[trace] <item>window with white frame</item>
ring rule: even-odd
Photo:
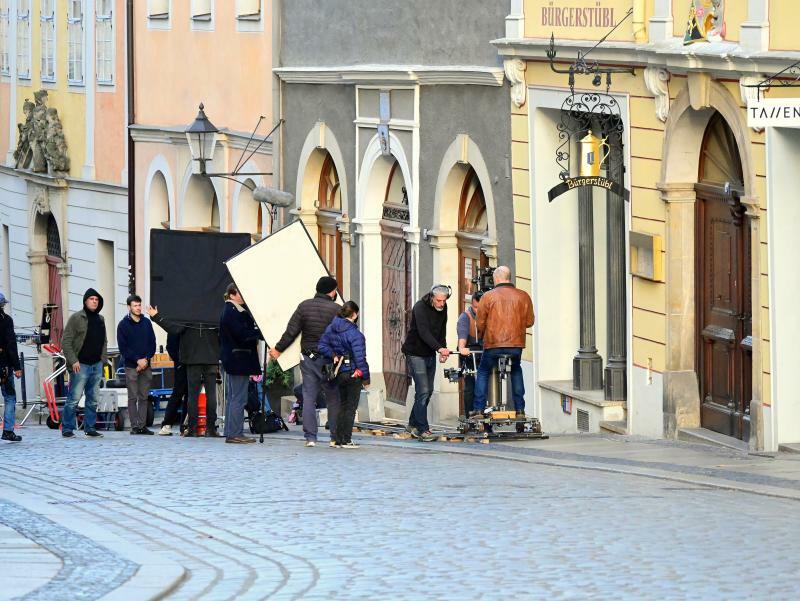
[[[30,59],[31,51],[31,0],[19,0],[17,8],[17,74],[19,78],[26,79],[30,79],[31,73]]]
[[[191,15],[193,20],[198,21],[210,21],[212,18],[212,0],[192,0]]]
[[[9,53],[8,46],[8,36],[10,21],[9,0],[0,0],[0,74],[9,75],[10,71]]]
[[[84,80],[84,41],[83,0],[68,0],[68,13],[67,17],[68,37],[68,78],[70,83],[75,84],[82,84]]]
[[[55,24],[55,0],[41,0],[40,4],[41,48],[41,77],[42,81],[55,81],[55,57],[56,53],[55,46],[56,29]]]
[[[114,77],[114,43],[113,20],[113,0],[96,0],[96,23],[95,27],[96,43],[96,78],[99,83],[113,83]]]
[[[148,0],[148,18],[153,19],[169,19],[170,0]]]
[[[236,11],[237,19],[244,20],[257,20],[261,18],[261,0],[236,0]]]

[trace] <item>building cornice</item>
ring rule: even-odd
[[[0,165],[0,174],[10,175],[40,186],[51,188],[66,189],[79,189],[103,193],[120,195],[122,196],[127,195],[127,187],[115,184],[70,177],[54,176],[42,173],[35,173],[28,170],[22,170]]]
[[[127,126],[134,142],[144,142],[188,145],[185,133],[186,126],[158,126],[135,124]],[[251,139],[253,134],[229,130],[224,128],[218,133],[218,141],[234,149],[243,150],[249,145],[249,149],[253,150],[261,141],[258,135]],[[272,141],[268,140],[261,145],[256,154],[267,155],[272,155]]]
[[[684,46],[681,39],[674,38],[667,41],[648,44],[637,44],[633,42],[605,42],[592,51],[591,59],[600,63],[663,68],[674,74],[680,74],[695,71],[703,71],[721,75],[727,74],[767,74],[775,73],[800,60],[800,52],[790,51],[749,51],[734,42],[707,43]],[[515,39],[511,38],[503,38],[492,41],[502,57],[528,60],[547,61],[546,51],[550,44],[550,39],[534,38]],[[597,41],[577,40],[555,40],[556,61],[571,61],[575,59],[579,50],[586,52],[595,45]]]
[[[301,84],[336,84],[340,85],[367,84],[389,85],[394,84],[439,85],[463,85],[502,86],[504,74],[502,67],[465,66],[380,65],[379,65],[364,65],[358,66],[312,67],[280,67],[272,70],[283,82]]]

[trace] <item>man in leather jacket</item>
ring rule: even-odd
[[[511,382],[513,403],[518,416],[523,416],[525,406],[523,377],[520,363],[522,351],[526,344],[526,332],[535,322],[532,302],[529,294],[515,288],[511,281],[511,270],[506,266],[500,266],[493,273],[495,288],[484,294],[480,302],[477,319],[478,336],[483,340],[484,351],[477,372],[474,394],[474,410],[479,413],[483,411],[486,405],[488,382],[492,369],[497,365],[498,357],[502,355],[509,355],[511,359]]]

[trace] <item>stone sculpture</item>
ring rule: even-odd
[[[30,169],[36,173],[47,173],[51,175],[70,171],[70,162],[67,153],[67,146],[57,109],[46,107],[47,91],[42,89],[34,93],[34,103],[26,99],[23,106],[23,112],[25,116],[25,122],[18,124],[19,136],[18,146],[14,153],[17,169]]]

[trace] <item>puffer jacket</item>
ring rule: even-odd
[[[502,283],[482,296],[478,308],[477,323],[478,335],[483,341],[484,349],[497,348],[524,348],[526,344],[526,329],[534,325],[534,315],[532,302],[530,296],[525,292],[515,288],[511,283]]]
[[[342,307],[326,294],[317,293],[313,298],[301,302],[292,316],[283,335],[274,347],[277,351],[282,352],[292,344],[299,334],[301,336],[301,348],[305,351],[316,351],[319,340],[326,328],[330,324]]]
[[[364,335],[353,322],[337,316],[327,328],[319,341],[318,349],[328,360],[332,360],[334,356],[348,355],[351,361],[349,366],[342,365],[342,371],[352,371],[357,368],[362,372],[364,382],[370,381],[369,367],[366,358],[366,344]]]

